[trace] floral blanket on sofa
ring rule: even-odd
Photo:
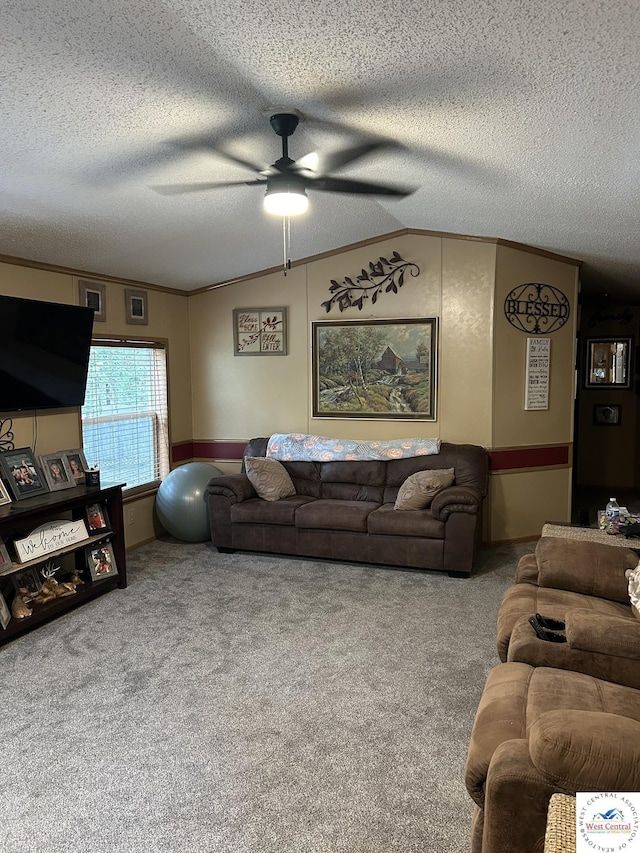
[[[436,454],[440,453],[440,439],[413,438],[384,441],[365,441],[330,438],[316,435],[296,434],[273,434],[269,439],[265,456],[284,461],[316,461],[357,460],[389,460]]]

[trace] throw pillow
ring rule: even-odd
[[[289,474],[281,463],[274,459],[263,457],[245,457],[244,462],[245,469],[248,479],[260,498],[269,501],[276,501],[296,494],[295,488]]]
[[[429,507],[434,497],[439,491],[453,483],[454,479],[454,468],[419,471],[413,474],[406,479],[399,489],[394,509],[399,510],[421,510]]]

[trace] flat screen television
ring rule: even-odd
[[[0,295],[0,412],[81,406],[84,402],[94,314],[92,308]]]

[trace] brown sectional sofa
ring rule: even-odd
[[[293,482],[296,494],[283,500],[269,501],[259,498],[245,473],[225,475],[212,478],[206,487],[213,544],[221,551],[249,550],[444,571],[454,575],[468,576],[472,570],[474,554],[481,534],[481,508],[488,486],[488,456],[483,447],[442,442],[439,454],[383,461],[282,462]],[[393,508],[399,488],[410,475],[418,471],[454,468],[454,483],[437,494],[428,510],[398,511]],[[268,438],[255,438],[247,446],[244,456],[265,456]]]
[[[553,793],[640,791],[640,621],[631,610],[625,571],[638,565],[638,554],[631,549],[578,540],[542,536],[533,553],[520,559],[514,584],[505,592],[498,615],[498,650],[502,662],[489,673],[473,724],[465,770],[466,787],[476,806],[472,826],[472,853],[539,853],[544,846],[548,804]],[[565,622],[566,643],[540,640],[527,620],[536,613]]]

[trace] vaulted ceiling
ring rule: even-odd
[[[429,0],[298,0],[108,0],[13,0],[0,8],[3,54],[0,84],[0,254],[189,290],[241,276],[282,263],[282,223],[262,211],[263,187],[242,185],[167,197],[151,189],[159,184],[253,180],[237,159],[267,166],[280,155],[280,142],[268,124],[273,109],[299,110],[304,117],[289,144],[293,159],[316,150],[329,152],[373,138],[395,143],[344,167],[339,176],[418,187],[402,200],[309,191],[310,211],[292,223],[291,256],[294,260],[405,227],[504,238],[582,259],[584,287],[640,299],[640,111],[640,11],[637,0]]]

